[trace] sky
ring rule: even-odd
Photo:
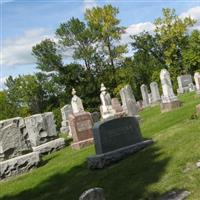
[[[137,34],[145,30],[151,32],[153,29],[153,24],[154,20],[162,15],[162,8],[175,8],[177,14],[181,17],[190,16],[198,21],[194,28],[200,29],[200,0],[0,0],[0,9],[1,13],[0,28],[1,29],[0,42],[1,49],[0,50],[0,89],[3,89],[6,78],[11,75],[11,76],[15,77],[19,75],[32,74],[37,71],[36,66],[36,61],[31,54],[31,50],[34,45],[41,42],[44,38],[54,38],[54,34],[60,23],[65,22],[71,18],[74,17],[84,20],[84,12],[86,8],[91,8],[94,6],[102,6],[109,3],[118,8],[119,8],[119,13],[118,17],[121,21],[121,25],[126,27],[126,32],[122,37],[122,41],[126,43],[130,42],[129,35]],[[65,52],[64,58],[66,62],[72,62],[71,52]]]

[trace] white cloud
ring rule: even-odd
[[[87,9],[91,9],[93,7],[97,6],[97,4],[96,0],[83,0],[83,11],[85,11]]]
[[[39,29],[33,29],[25,31],[22,36],[15,38],[8,39],[4,41],[3,42],[3,46],[0,58],[0,60],[2,64],[7,66],[22,65],[35,64],[36,61],[32,54],[32,47],[37,44],[41,42],[43,40],[47,38],[49,38],[55,41],[57,41],[58,40],[52,36],[46,29],[42,28],[37,28]],[[63,55],[64,59],[71,57],[72,54],[72,50],[66,50]]]
[[[122,42],[125,43],[129,43],[131,41],[130,37],[131,35],[135,35],[140,33],[144,31],[147,31],[151,33],[153,32],[154,27],[153,23],[149,22],[145,22],[143,23],[139,23],[130,25],[127,29],[126,27],[125,33],[122,36]]]
[[[35,63],[35,60],[33,56],[31,55],[32,47],[33,46],[40,42],[42,40],[46,38],[52,38],[52,36],[43,28],[37,28],[39,29],[34,29],[23,32],[25,33],[21,36],[16,38],[8,39],[4,41],[3,42],[2,57],[2,61],[1,61],[3,65],[18,65],[31,64]]]
[[[185,12],[183,12],[180,16],[182,19],[186,17],[191,17],[193,19],[197,20],[196,24],[192,27],[192,31],[194,29],[200,30],[200,6],[196,6],[198,7],[194,7]]]

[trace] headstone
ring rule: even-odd
[[[150,103],[149,102],[148,89],[146,85],[144,84],[142,84],[140,88],[142,96],[143,102],[143,106],[145,107],[149,106]]]
[[[120,95],[122,103],[123,110],[124,110],[128,117],[129,116],[137,116],[138,114],[138,108],[135,98],[133,94],[132,89],[130,85],[126,85],[125,87],[120,90]]]
[[[161,110],[163,112],[167,112],[172,110],[181,106],[181,103],[177,98],[174,93],[173,89],[169,72],[165,69],[162,69],[160,73],[160,77],[161,81],[163,94],[162,93],[161,99],[162,97]]]
[[[113,111],[114,109],[116,114],[114,115],[117,117],[121,117],[125,116],[125,112],[124,112],[120,102],[119,103],[119,99],[117,98],[112,98],[112,100],[111,100]]]
[[[29,137],[33,150],[33,151],[38,152],[41,154],[46,154],[60,149],[64,147],[65,143],[64,138],[58,138],[58,136],[54,119],[54,116],[52,112],[45,112],[47,113],[33,115],[25,118],[25,122],[27,129]]]
[[[168,192],[158,199],[159,200],[183,200],[187,198],[190,194],[190,192],[186,190],[184,190],[178,189],[180,190],[175,190]]]
[[[0,161],[3,161],[9,159],[26,154],[27,153],[32,152],[32,150],[28,136],[28,135],[24,121],[24,119],[20,117],[16,117],[18,118],[7,119],[9,120],[4,120],[0,121]]]
[[[197,94],[200,94],[200,73],[199,72],[195,72],[194,77],[196,88]]]
[[[69,136],[71,136],[69,130],[69,115],[73,113],[72,106],[68,104],[66,105],[65,106],[61,108],[62,120],[61,126],[62,125],[60,129],[60,132],[63,133],[69,134]]]
[[[149,104],[152,104],[152,94],[150,93],[148,93]]]
[[[152,103],[155,104],[160,103],[161,99],[159,91],[158,84],[155,82],[151,82],[150,84],[150,88],[152,96]]]
[[[104,193],[104,192],[102,188],[92,188],[86,191],[80,196],[79,200],[105,200]]]
[[[182,76],[178,76],[177,79],[179,88],[177,90],[178,93],[181,94],[185,93],[186,92],[195,91],[191,89],[195,88],[193,86],[192,76],[190,75],[180,75]]]
[[[69,115],[69,124],[70,134],[71,134],[73,139],[73,143],[71,145],[72,148],[75,149],[80,149],[85,147],[91,144],[93,144],[93,134],[92,129],[93,123],[91,114],[89,112],[85,112],[83,107],[82,104],[82,100],[78,97],[76,96],[76,92],[73,88],[72,94],[73,96],[71,102],[73,103],[74,100],[74,106],[72,105],[73,112],[74,113]],[[75,100],[76,98],[77,102],[75,103],[74,99]],[[75,107],[76,109],[73,108]],[[76,107],[75,105],[76,103]]]
[[[73,87],[72,91],[72,95],[73,95],[71,102],[72,109],[74,114],[77,113],[84,112],[84,110],[83,106],[82,101],[76,94],[76,91]]]
[[[141,134],[139,125],[138,120],[134,117],[125,117],[121,118],[118,118],[103,122],[95,123],[93,130],[94,137],[95,149],[97,155],[95,156],[88,157],[88,165],[90,169],[98,168],[102,168],[105,166],[118,161],[127,155],[131,154],[139,150],[152,142],[153,141],[143,141]]]
[[[54,116],[52,112],[45,112],[47,113],[40,114],[36,114],[25,118],[25,121],[27,129],[32,147],[34,147],[45,143],[57,138],[58,137],[56,129],[55,121],[54,120]]]
[[[39,165],[40,159],[39,153],[35,152],[32,152],[32,150],[28,135],[25,124],[24,119],[20,117],[16,117],[18,118],[14,118],[0,121],[0,180],[8,177],[16,175],[21,173],[26,172]]]
[[[101,115],[103,119],[107,119],[111,117],[115,116],[115,110],[113,110],[112,105],[110,94],[106,91],[106,88],[102,82],[101,86],[101,90],[100,88],[101,92],[100,97],[101,101],[100,112],[101,110]]]
[[[72,133],[73,141],[72,145],[70,146],[74,149],[81,149],[91,144],[93,144],[93,133],[92,129],[93,123],[91,114],[88,112],[83,112],[79,113],[71,114],[70,113],[69,118],[70,132]]]

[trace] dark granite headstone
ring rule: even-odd
[[[112,151],[120,148],[135,144],[139,142],[142,142],[142,138],[138,121],[135,117],[124,117],[122,118],[118,118],[107,121],[95,123],[93,130],[95,147],[97,155]]]

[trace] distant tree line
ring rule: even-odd
[[[77,94],[83,99],[85,109],[89,111],[94,111],[99,109],[100,101],[99,95],[100,85],[103,82],[113,96],[118,96],[121,88],[126,84],[131,84],[136,99],[141,99],[140,88],[141,83],[149,85],[153,80],[159,82],[159,73],[162,68],[167,68],[171,75],[172,80],[176,90],[176,77],[181,74],[189,73],[193,75],[195,71],[200,70],[200,31],[192,29],[196,21],[188,17],[182,19],[177,16],[174,9],[163,9],[163,16],[155,20],[154,24],[155,28],[153,34],[148,32],[143,32],[137,35],[131,35],[132,56],[126,57],[128,50],[127,44],[122,44],[121,37],[126,28],[121,26],[118,17],[119,10],[111,5],[104,6],[85,10],[85,22],[77,18],[72,18],[68,21],[61,23],[55,32],[56,42],[51,39],[45,39],[32,48],[32,53],[37,61],[37,68],[41,71],[32,75],[19,76],[15,78],[10,76],[6,82],[6,89],[0,92],[0,119],[4,119],[17,116],[25,116],[52,110],[59,125],[61,119],[60,112],[60,108],[71,101],[71,91],[73,87],[77,90]],[[70,51],[72,52],[73,62],[69,64],[64,64],[63,55]]]

